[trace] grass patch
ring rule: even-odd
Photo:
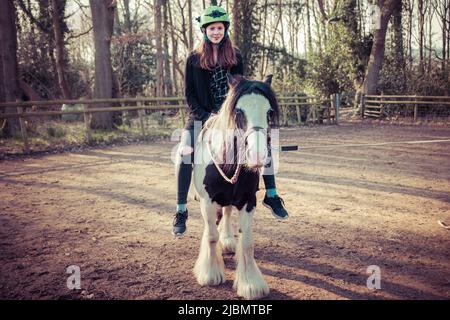
[[[173,131],[178,128],[181,128],[181,120],[177,117],[170,117],[161,112],[154,112],[143,117],[143,121],[145,134],[142,134],[141,126],[138,118],[130,119],[129,124],[124,124],[116,127],[112,130],[91,130],[91,145],[108,145],[141,141],[152,141],[170,138]],[[85,126],[84,122],[80,121],[70,122],[51,120],[41,120],[27,123],[27,132],[29,145],[31,152],[39,152],[57,150],[69,150],[74,147],[82,147],[87,145]],[[11,138],[6,138],[0,137],[0,155],[13,154],[23,154],[23,142],[20,132]]]

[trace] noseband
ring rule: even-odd
[[[266,136],[268,136],[268,130],[265,129],[265,128],[258,126],[254,126],[256,127],[251,127],[251,128],[247,130],[244,136],[245,143],[249,135],[255,132],[261,132]]]
[[[232,177],[233,178],[228,178],[218,164],[212,154],[211,147],[211,134],[208,139],[207,148],[208,152],[216,168],[221,175],[224,179],[226,181],[232,184],[236,183],[238,179],[242,165],[240,155],[242,154],[241,150],[242,144],[238,145],[237,152],[237,164],[236,169]],[[269,146],[270,142],[270,138],[268,134],[268,129],[259,126],[255,126],[248,129],[243,137],[244,145],[244,149],[247,142],[247,138],[254,132],[260,132],[264,134],[267,138],[267,145]]]

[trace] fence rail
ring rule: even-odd
[[[413,107],[412,113],[415,123],[419,117],[419,113],[427,107],[432,108],[436,106],[441,106],[446,109],[449,109],[445,112],[450,115],[450,96],[428,96],[406,95],[363,95],[361,98],[361,115],[364,119],[364,116],[380,118],[389,111],[392,107],[403,108],[404,113],[408,111],[408,108]]]
[[[143,118],[143,110],[178,110],[184,127],[185,121],[185,114],[186,106],[184,97],[153,97],[149,98],[139,97],[137,98],[97,99],[85,100],[59,100],[37,101],[21,101],[0,103],[0,119],[5,119],[18,118],[20,125],[22,138],[24,146],[24,153],[29,153],[29,145],[25,119],[33,117],[56,116],[60,116],[70,114],[83,114],[85,125],[85,134],[88,144],[92,141],[91,137],[90,122],[89,118],[92,113],[111,112],[120,112],[137,111],[142,136],[145,137],[145,128]],[[325,99],[315,96],[282,96],[278,98],[282,116],[282,125],[288,125],[288,115],[291,108],[296,108],[296,123],[299,125],[303,123],[321,123],[324,119],[329,124],[339,122],[339,95],[333,95],[329,99]],[[57,111],[31,111],[25,112],[26,108],[49,107],[56,107],[60,109],[62,105],[83,105],[82,110]],[[118,104],[118,107],[91,107],[97,104]],[[301,107],[307,107],[307,113],[305,121],[302,121]],[[2,113],[2,109],[9,109],[16,108],[17,112],[11,112],[11,110],[6,110],[10,113]],[[121,106],[128,103],[133,103],[137,106]]]

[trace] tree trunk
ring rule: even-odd
[[[424,72],[424,33],[425,17],[425,13],[426,9],[424,9],[423,0],[418,0],[418,14],[419,22],[418,20],[419,34],[419,70],[422,75]]]
[[[450,69],[450,65],[449,67],[450,61],[450,1],[448,1],[447,4],[447,9],[448,7],[447,14],[446,22],[447,28],[447,53],[446,57],[447,61],[447,71]],[[449,75],[447,72],[447,78],[448,80]],[[450,92],[450,89],[449,90]]]
[[[49,6],[49,0],[43,0],[39,2],[39,23],[38,25],[43,32],[40,34],[40,38],[39,43],[44,43],[48,42],[48,46],[43,47],[40,51],[41,55],[40,61],[44,61],[48,59],[52,60],[52,53],[54,50],[54,41],[51,35],[51,16],[49,16],[48,8]]]
[[[408,53],[409,69],[412,70],[413,63],[412,48],[412,39],[413,19],[413,8],[414,8],[413,4],[413,0],[409,0],[408,7]]]
[[[53,30],[52,23],[52,15],[49,9],[51,6],[51,0],[42,0],[38,1],[39,7],[39,17],[36,25],[43,31],[40,35],[40,43],[47,43],[48,45],[41,46],[39,51],[41,52],[41,61],[50,61],[52,70],[51,69],[51,74],[58,75],[57,64],[55,56],[56,47]],[[49,88],[53,96],[62,96],[63,94],[61,91],[59,84],[52,84]]]
[[[322,18],[321,20],[323,21],[327,21],[328,19],[328,17],[325,11],[324,4],[323,0],[317,0],[319,7],[319,8]],[[335,2],[337,2],[336,0]]]
[[[95,51],[95,83],[94,98],[99,99],[108,99],[113,97],[113,74],[111,60],[111,53],[110,49],[111,39],[113,31],[114,19],[115,1],[109,0],[90,0],[90,4],[92,16]],[[91,128],[96,129],[112,129],[112,112],[92,113]],[[109,107],[111,104],[97,104],[93,107]]]
[[[178,44],[175,38],[174,28],[170,28],[171,43],[172,49],[172,75],[174,87],[174,92],[176,96],[179,92],[177,79],[176,74],[177,54],[178,48]],[[173,26],[173,22],[171,8],[170,4],[169,2],[167,8],[168,10],[169,22],[171,26]]]
[[[306,3],[306,9],[307,27],[307,57],[310,57],[313,52],[311,28],[310,9],[310,0],[307,0]]]
[[[380,29],[376,30],[374,38],[374,42],[372,48],[367,70],[365,78],[364,89],[365,94],[376,94],[379,74],[381,68],[384,55],[386,33],[389,20],[392,14],[394,7],[402,0],[386,0],[381,9],[381,14]]]
[[[55,42],[56,60],[56,66],[59,86],[64,99],[71,99],[71,94],[67,82],[65,74],[66,74],[66,57],[65,48],[62,29],[61,28],[61,22],[64,18],[64,8],[60,8],[59,0],[51,0],[52,12],[52,16],[53,30]]]
[[[429,47],[428,66],[428,72],[431,72],[432,66],[432,56],[433,52],[432,47],[432,25],[434,13],[434,11],[431,6],[429,9],[429,28],[428,32],[429,38],[428,37]]]
[[[270,28],[272,31],[272,37],[269,41],[268,47],[271,48],[275,47],[274,46],[277,34],[278,25],[279,25],[281,20],[281,16],[279,15],[274,15],[276,20],[274,27]],[[268,59],[269,54],[267,54],[267,55],[263,61],[262,63],[264,72],[262,73],[264,76],[269,68],[269,57]],[[271,62],[274,63],[274,59],[270,59]]]
[[[255,8],[257,4],[257,0],[250,0],[246,1],[234,0],[233,11],[233,43],[240,49],[244,62],[244,75],[249,76],[253,75],[256,66],[250,63],[252,59],[257,51],[255,44],[256,37],[258,32],[258,23],[255,23],[255,17],[256,13]]]
[[[177,4],[180,10],[180,14],[179,15],[181,20],[181,24],[179,34],[180,32],[181,39],[180,39],[183,43],[188,52],[192,52],[192,50],[190,47],[190,42],[188,33],[188,29],[186,27],[185,10],[186,2],[185,5],[182,5],[180,0],[177,0]]]
[[[450,33],[450,0],[445,0],[443,4],[443,10],[441,18],[442,24],[442,48],[443,46],[442,55],[442,78],[443,78],[447,88],[446,92],[447,95],[450,94],[449,75],[449,65],[450,61],[449,60],[448,55],[450,48],[448,47],[449,43]]]
[[[446,23],[447,10],[449,9],[447,6],[447,0],[445,0],[443,4],[443,14],[441,15],[442,31],[442,62],[441,60],[442,76],[444,80],[445,80],[447,76],[446,67],[446,53],[447,47],[446,49],[447,41],[447,36],[450,36],[449,35],[446,28],[447,21]]]
[[[358,10],[359,23],[360,29],[359,27],[360,32],[359,36],[361,40],[365,35],[365,24],[363,21],[364,17],[362,12],[361,1],[362,0],[358,0],[357,2]]]
[[[295,25],[294,20],[295,20],[294,16],[294,12],[292,9],[292,3],[289,3],[288,11],[287,15],[288,23],[288,34],[289,52],[292,52],[290,53],[294,54],[295,46]]]
[[[123,0],[124,8],[124,26],[127,33],[132,33],[131,16],[129,6],[129,0]]]
[[[241,5],[240,4],[240,0],[234,0],[233,3],[232,16],[233,22],[232,20],[233,36],[233,43],[239,47],[241,30],[240,20],[241,14],[240,9]]]
[[[24,81],[20,79],[19,80],[19,89],[28,100],[33,101],[41,101],[43,100],[41,96],[27,83]]]
[[[163,36],[163,40],[164,44],[163,48],[164,52],[164,86],[165,92],[164,90],[166,96],[172,96],[173,89],[172,86],[171,72],[170,63],[169,46],[168,41],[169,34],[169,30],[174,28],[169,28],[168,19],[168,8],[169,4],[168,0],[163,0],[163,20],[165,33],[164,31]]]
[[[16,12],[13,0],[9,0],[4,3],[0,12],[0,101],[6,102],[11,101],[16,101],[20,96],[19,89],[17,57],[17,36],[15,20],[16,20]],[[10,136],[17,132],[20,132],[19,120],[10,118],[4,127],[2,122],[0,125],[3,129],[3,134],[6,136]],[[12,108],[0,108],[0,109],[7,113],[16,113],[18,109],[14,107]]]
[[[322,48],[325,46],[322,46],[322,34],[321,30],[320,25],[321,24],[316,14],[316,11],[314,6],[312,10],[314,21],[315,21],[317,38],[317,46],[316,48],[318,53],[320,54],[322,52]]]
[[[156,97],[163,97],[163,66],[162,43],[162,25],[161,8],[162,0],[154,0],[154,4],[155,26],[156,50]]]
[[[447,30],[450,34],[450,0],[447,4],[448,8],[447,15]],[[447,60],[450,60],[450,36],[448,33],[447,40]]]
[[[282,9],[282,0],[278,0],[278,2],[279,14],[281,18],[280,31],[279,35],[281,40],[281,47],[286,49],[284,50],[288,50],[287,49],[284,37],[284,29],[283,16],[285,15]]]
[[[267,14],[268,8],[267,10],[268,0],[264,0],[263,10],[261,22],[262,26],[262,39],[261,44],[264,48],[265,44],[266,36]],[[263,50],[262,53],[260,67],[260,79],[264,79],[263,78],[265,74],[265,67],[264,69],[265,63],[265,50]]]
[[[193,28],[192,9],[192,0],[188,0],[188,29],[189,33],[188,40],[189,48],[189,52],[192,52],[193,50],[194,45],[193,34]]]
[[[401,82],[400,81],[401,87],[398,89],[404,91],[406,87],[406,76],[404,52],[403,30],[402,17],[402,1],[399,1],[396,5],[393,10],[393,24],[392,24],[394,36],[393,47],[394,45],[394,53],[396,68],[398,71],[398,78]]]

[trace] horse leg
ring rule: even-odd
[[[219,225],[220,241],[222,248],[225,252],[229,252],[234,253],[236,249],[236,241],[234,235],[233,228],[231,220],[232,206],[227,206],[222,209],[223,214],[221,221]]]
[[[255,299],[259,299],[269,294],[269,288],[261,273],[254,258],[254,247],[252,235],[252,226],[254,210],[247,212],[244,205],[244,207],[239,213],[239,221],[240,235],[238,243],[236,256],[237,260],[236,274],[233,287],[237,290],[238,295],[250,300]]]
[[[216,213],[218,206],[212,203],[210,199],[201,199],[201,211],[204,221],[204,231],[201,242],[199,255],[196,262],[193,270],[197,280],[200,285],[217,285],[225,281],[225,268],[220,246],[218,246],[219,234],[215,223],[216,217]]]
[[[222,209],[223,208],[219,207],[216,212],[216,226],[220,227],[219,226],[219,225],[221,221],[223,215],[222,210]]]

